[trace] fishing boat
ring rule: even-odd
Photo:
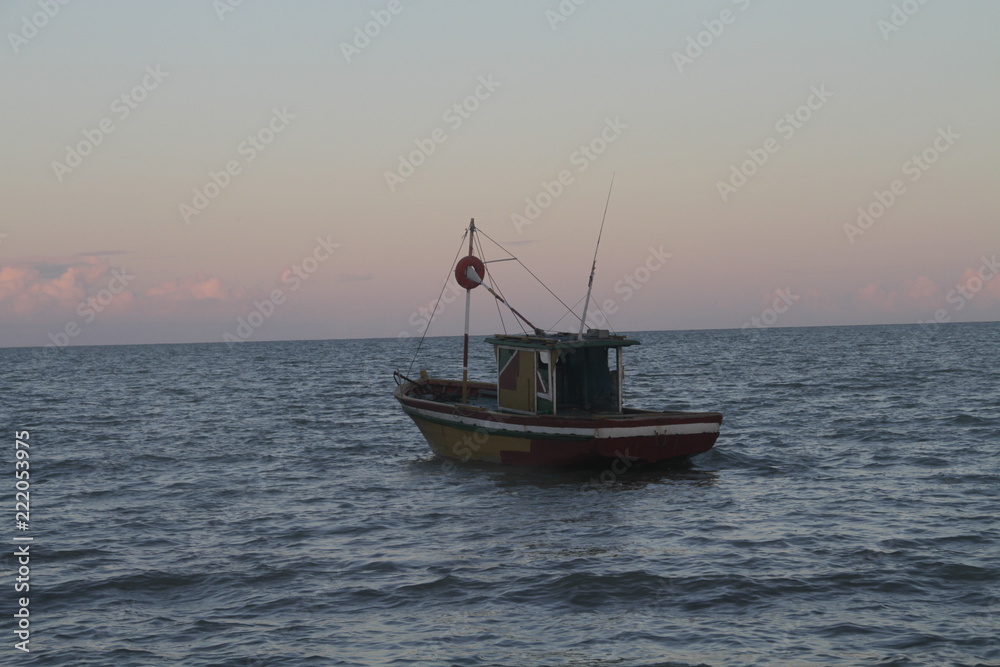
[[[605,329],[584,328],[596,264],[596,252],[579,332],[548,332],[534,326],[490,285],[485,262],[474,254],[474,239],[478,232],[473,218],[467,229],[468,254],[455,265],[455,279],[466,294],[462,379],[433,378],[424,370],[415,380],[398,371],[394,375],[397,385],[393,393],[405,413],[412,419],[436,455],[451,460],[554,467],[673,462],[680,462],[712,448],[718,438],[722,415],[716,412],[651,411],[625,407],[623,400],[624,379],[623,350],[641,342]],[[469,381],[469,314],[471,292],[481,286],[528,327],[520,334],[495,334],[484,341],[493,346],[496,363],[496,382]]]

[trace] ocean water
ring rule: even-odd
[[[642,346],[626,350],[626,396],[633,407],[720,410],[725,417],[716,449],[695,458],[691,468],[572,471],[530,470],[478,464],[443,467],[391,397],[393,369],[407,369],[414,341],[374,340],[0,350],[0,411],[9,472],[14,468],[15,431],[30,431],[30,528],[14,530],[14,475],[7,481],[1,664],[80,665],[636,665],[1000,665],[1000,324],[941,325],[935,332],[904,326],[638,333]],[[446,375],[460,368],[460,338],[428,339],[419,366]],[[14,593],[14,537],[31,537],[30,593]],[[30,595],[30,656],[14,648],[17,597]],[[476,337],[473,361],[489,379],[490,349]]]

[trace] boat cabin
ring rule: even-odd
[[[497,397],[499,409],[512,412],[543,415],[582,413],[621,413],[623,409],[622,388],[623,379],[622,348],[640,343],[624,336],[610,334],[607,330],[590,329],[582,338],[570,333],[531,335],[495,335],[485,340],[494,345],[497,363]]]

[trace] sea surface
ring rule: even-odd
[[[441,465],[391,396],[393,369],[407,370],[416,343],[395,339],[224,344],[0,349],[0,407],[6,475],[0,665],[450,665],[473,666],[1000,665],[1000,323],[937,326],[894,326],[636,333],[644,345],[626,350],[626,396],[632,407],[719,410],[725,418],[716,449],[694,458],[692,468],[564,471],[520,469],[480,464]],[[15,431],[30,432],[30,526],[14,530]],[[440,376],[459,372],[460,338],[428,338],[416,365]],[[30,537],[30,593],[14,593],[16,537]],[[30,656],[14,648],[19,596],[30,596]],[[491,350],[474,337],[475,378],[490,379]]]

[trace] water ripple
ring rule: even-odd
[[[1000,529],[995,518],[1000,488],[1000,355],[996,324],[943,326],[929,339],[907,326],[641,333],[642,347],[628,349],[627,392],[634,407],[720,410],[726,416],[718,445],[687,469],[633,469],[605,483],[596,471],[534,471],[479,464],[444,468],[391,399],[391,369],[408,365],[411,343],[387,340],[69,348],[51,356],[18,349],[0,349],[0,403],[16,429],[31,429],[33,524],[31,609],[33,661],[44,665],[622,665],[666,665],[1000,665]],[[443,375],[459,372],[459,339],[428,340],[426,366]],[[486,345],[475,345],[473,366],[486,369],[493,362]]]

